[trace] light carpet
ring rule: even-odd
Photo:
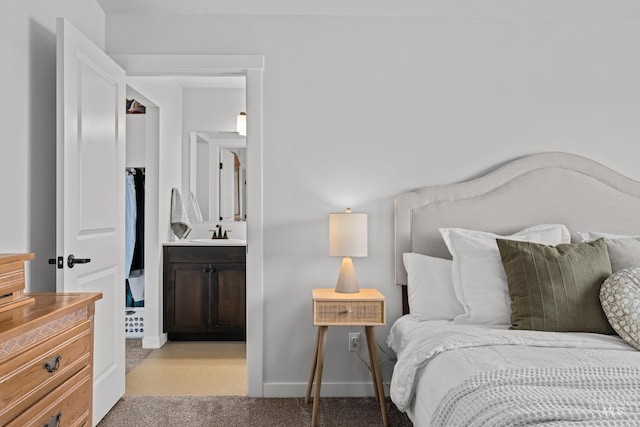
[[[126,375],[126,397],[133,396],[246,396],[246,346],[244,342],[222,342],[200,341],[191,342],[169,341],[162,348],[154,350]]]
[[[310,425],[312,404],[305,404],[303,398],[271,398],[261,399],[242,396],[191,396],[194,379],[184,380],[181,375],[171,374],[171,379],[162,379],[173,366],[211,359],[211,354],[217,354],[225,361],[236,360],[239,356],[244,359],[244,343],[196,342],[169,342],[161,349],[150,351],[141,348],[141,340],[127,340],[127,393],[112,409],[98,425],[98,427],[140,427],[171,426],[210,427],[214,426],[245,427],[293,427]],[[321,398],[317,426],[353,427],[382,425],[379,406],[373,398]],[[389,426],[409,427],[413,425],[405,414],[398,411],[394,404],[387,399]],[[148,388],[157,391],[157,382],[161,382],[166,396],[150,395],[131,395],[135,392],[146,393]],[[188,391],[180,387],[187,395],[178,396],[178,384],[188,384]],[[203,376],[199,376],[194,383],[211,383]],[[135,371],[151,356],[152,362],[146,363],[139,373]],[[242,385],[246,383],[246,366],[243,373]]]

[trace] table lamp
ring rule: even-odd
[[[351,209],[347,209],[345,213],[332,213],[329,217],[329,256],[342,256],[343,258],[335,291],[341,293],[355,293],[359,292],[359,287],[351,257],[366,257],[368,245],[367,240],[367,214],[361,213],[351,213]]]

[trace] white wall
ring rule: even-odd
[[[182,88],[172,77],[128,77],[126,83],[153,103],[153,107],[147,106],[147,119],[156,120],[158,138],[151,138],[148,133],[153,126],[147,126],[147,133],[145,181],[145,267],[145,336],[142,343],[145,348],[158,348],[167,340],[162,331],[162,243],[173,240],[173,235],[170,229],[170,197],[172,187],[181,188],[181,154],[182,108],[183,103]]]
[[[105,14],[95,0],[1,0],[0,5],[0,53],[2,60],[0,71],[0,91],[3,99],[0,105],[0,182],[2,182],[0,218],[0,253],[15,252],[35,252],[36,259],[27,263],[28,291],[55,291],[55,268],[47,264],[48,257],[56,257],[55,248],[56,130],[56,17],[64,16],[100,47],[105,47]]]
[[[186,141],[188,141],[188,132],[193,131],[221,131],[236,132],[236,119],[239,112],[246,110],[246,97],[244,88],[185,88],[183,93],[184,105],[183,115],[184,135]]]
[[[107,51],[114,53],[260,54],[265,56],[264,87],[264,370],[265,392],[268,396],[304,394],[316,334],[311,324],[311,288],[334,286],[341,260],[328,257],[328,213],[349,207],[369,214],[369,257],[354,261],[361,286],[379,288],[388,299],[388,326],[377,330],[378,339],[383,342],[391,324],[400,314],[400,290],[393,285],[393,206],[395,194],[421,186],[457,182],[479,175],[515,157],[547,150],[570,151],[595,159],[638,180],[637,158],[640,154],[640,49],[640,19],[623,17],[614,9],[600,16],[581,9],[581,1],[567,2],[560,16],[554,16],[543,2],[528,1],[526,9],[515,11],[511,2],[493,2],[493,9],[464,15],[383,16],[107,16]],[[347,329],[336,328],[329,331],[323,386],[327,394],[370,394],[369,376],[356,356],[347,352]],[[136,28],[137,38],[127,36],[126,28]]]
[[[126,154],[125,161],[126,167],[146,167],[145,143],[146,139],[147,118],[146,114],[126,114]]]

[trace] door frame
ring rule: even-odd
[[[264,56],[260,55],[158,55],[136,54],[112,54],[111,57],[125,69],[127,76],[201,76],[242,75],[246,76],[246,92],[247,124],[247,180],[251,183],[247,187],[247,247],[246,314],[247,318],[246,333],[247,389],[249,397],[263,397],[263,338],[264,334],[263,321],[263,177],[262,73],[264,68]]]

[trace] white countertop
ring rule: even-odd
[[[208,239],[189,239],[181,240],[173,242],[164,242],[162,246],[246,246],[246,240],[234,239]]]

